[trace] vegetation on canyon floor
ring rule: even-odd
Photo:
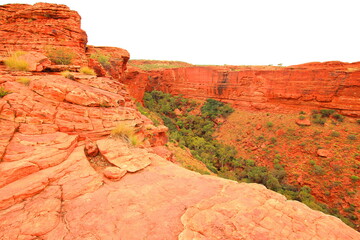
[[[216,133],[217,138],[235,147],[240,155],[270,169],[275,169],[279,163],[286,171],[286,182],[297,187],[307,185],[312,188],[312,193],[318,201],[327,204],[329,213],[342,215],[348,219],[348,223],[352,222],[351,226],[357,225],[359,213],[357,196],[358,196],[359,187],[357,178],[360,174],[360,154],[359,127],[354,119],[343,117],[338,117],[336,111],[324,109],[319,111],[302,111],[298,114],[290,113],[285,114],[275,113],[241,111],[237,109],[227,120]],[[296,119],[313,119],[313,114],[324,114],[324,122],[320,124],[315,123],[308,126],[303,126],[296,124]],[[317,153],[322,150],[326,151],[328,155],[323,157]],[[274,126],[270,128],[266,127],[269,121],[273,122]]]
[[[208,99],[201,107],[199,103],[192,100],[186,99],[180,96],[173,96],[169,94],[158,91],[154,91],[145,94],[144,99],[144,104],[146,108],[141,108],[142,113],[153,118],[155,113],[164,123],[169,129],[170,140],[182,148],[188,148],[194,157],[206,164],[207,168],[219,176],[242,182],[253,182],[263,184],[268,188],[278,192],[284,195],[289,199],[301,201],[312,208],[330,214],[337,216],[350,226],[355,227],[353,221],[358,219],[353,211],[357,211],[353,205],[349,207],[355,210],[341,215],[339,210],[335,207],[331,208],[325,204],[316,200],[313,194],[310,186],[296,184],[295,181],[291,182],[294,173],[286,171],[286,157],[279,152],[272,151],[282,140],[274,134],[270,135],[261,134],[254,139],[257,145],[266,145],[262,149],[266,150],[263,157],[267,155],[272,156],[271,164],[262,164],[256,158],[256,154],[251,154],[251,147],[246,150],[248,154],[239,153],[236,144],[242,141],[237,139],[233,141],[224,141],[214,137],[215,133],[220,132],[217,130],[221,124],[221,119],[228,117],[234,110],[228,105],[212,99]],[[317,176],[321,176],[325,174],[325,167],[317,161],[310,163],[310,174]],[[277,123],[271,117],[264,124],[263,131],[274,133],[278,130]],[[284,138],[291,142],[300,140],[295,130],[291,129],[284,133]],[[242,125],[241,124],[231,129],[226,129],[227,134],[233,139],[239,137],[238,131],[240,131]],[[329,119],[335,112],[329,111],[321,111],[321,118]],[[330,118],[335,122],[340,122],[334,117]],[[358,181],[355,174],[352,181]],[[308,117],[305,112],[299,114]],[[201,173],[206,173],[206,171],[201,171]]]

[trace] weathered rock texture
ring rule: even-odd
[[[113,47],[103,47],[87,46],[86,52],[89,58],[89,63],[90,67],[94,68],[98,76],[106,76],[108,75],[114,78],[121,79],[124,77],[123,74],[127,68],[127,63],[130,57],[130,55],[128,51],[124,49]],[[107,59],[109,60],[102,64],[97,59],[99,57],[103,59]]]
[[[78,75],[75,81],[54,75],[43,75],[29,76],[31,82],[29,86],[16,82],[16,77],[4,74],[0,79],[0,86],[12,92],[0,99],[0,239],[271,239],[360,239],[360,234],[343,223],[338,219],[310,209],[301,203],[288,201],[284,197],[257,184],[241,184],[211,176],[203,176],[179,167],[155,154],[153,149],[133,147],[119,138],[108,138],[110,130],[118,124],[125,124],[136,127],[139,136],[161,138],[166,128],[152,126],[148,119],[135,110],[124,85],[108,78],[97,78]],[[86,156],[90,141],[99,152]],[[166,141],[147,141],[144,146],[150,147],[151,142],[159,144]]]
[[[142,72],[136,71],[128,73],[128,78],[124,83],[128,84],[134,97],[141,101],[144,90],[159,90],[174,94],[182,94],[186,97],[202,99],[212,98],[231,103],[236,107],[246,109],[262,109],[283,111],[287,109],[329,108],[338,110],[343,114],[360,117],[360,63],[351,64],[338,62],[328,62],[326,63],[314,63],[288,67],[284,68],[276,67],[269,68],[245,67],[191,67],[157,70],[159,71]]]
[[[347,226],[338,219],[310,209],[304,205],[293,201],[286,201],[284,197],[256,184],[241,184],[211,176],[203,176],[177,166],[153,153],[151,146],[157,146],[166,142],[166,127],[154,127],[148,119],[136,110],[123,84],[109,78],[75,74],[74,81],[58,75],[26,74],[31,81],[29,87],[17,82],[17,78],[1,68],[0,87],[12,92],[0,99],[0,239],[172,239],[360,239],[360,234]],[[62,5],[37,4],[33,6],[17,5],[1,7],[1,12],[11,17],[1,16],[1,21],[12,20],[12,15],[21,14],[24,23],[34,13],[35,21],[51,18],[47,21],[63,19],[65,28],[69,23],[66,19],[77,19],[78,15]],[[110,132],[118,123],[133,127],[138,137],[144,141],[141,148],[132,147],[123,139],[109,136]],[[24,47],[33,45],[30,40],[24,42]],[[69,15],[62,15],[66,9]]]
[[[87,35],[80,27],[80,23],[81,17],[77,12],[70,10],[67,6],[54,4],[42,3],[38,3],[34,5],[20,4],[10,4],[0,6],[0,56],[7,56],[9,52],[21,50],[24,51],[37,51],[45,53],[47,51],[46,48],[55,46],[60,47],[69,47],[75,54],[74,63],[82,63],[86,62],[85,48],[87,41]]]

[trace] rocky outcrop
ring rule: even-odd
[[[257,184],[241,184],[211,176],[204,176],[181,168],[155,155],[148,154],[152,159],[151,165],[139,172],[125,175],[118,181],[107,180],[89,164],[81,146],[76,148],[66,157],[56,165],[35,171],[0,188],[0,239],[171,239],[321,239],[358,239],[360,234],[344,224],[338,219],[310,209],[303,204],[293,201],[287,201],[284,197]],[[57,141],[63,138],[65,143],[70,141],[67,134],[41,135],[43,143],[46,137],[52,139],[53,148],[62,149]],[[41,152],[29,151],[34,159],[41,158]],[[32,138],[24,143],[30,145],[40,139]],[[106,167],[106,175],[110,170]],[[45,146],[42,152],[47,152]],[[0,167],[5,163],[1,162]]]
[[[10,4],[0,6],[0,56],[8,56],[9,52],[18,51],[36,51],[46,53],[50,47],[63,47],[71,50],[74,54],[73,64],[79,64],[86,63],[85,49],[87,41],[87,35],[80,27],[80,23],[81,17],[77,12],[70,10],[67,6],[63,5],[43,3],[38,3],[33,5],[21,4]]]
[[[0,86],[10,94],[0,97],[0,239],[197,239],[359,239],[359,233],[347,226],[338,219],[310,209],[302,204],[292,201],[257,184],[241,184],[211,176],[204,176],[184,169],[164,159],[154,152],[165,152],[153,147],[165,144],[167,127],[162,126],[154,127],[151,121],[137,111],[127,91],[126,86],[111,78],[74,74],[71,80],[57,74],[48,75],[44,73],[11,73],[1,67]],[[13,20],[20,25],[26,22],[44,21],[42,40],[23,39],[19,42],[9,40],[9,45],[23,46],[26,51],[39,41],[39,47],[59,31],[54,26],[66,27],[73,22],[79,24],[79,16],[64,5],[42,4],[33,5],[7,5],[0,7],[2,23],[11,24]],[[130,127],[141,142],[138,147],[131,145],[125,138],[109,136],[111,130],[120,124]],[[66,46],[84,48],[74,43],[81,43],[82,32],[74,31],[74,41],[65,38]],[[127,55],[119,50],[119,73],[124,71]],[[26,74],[27,81],[18,81],[22,74]],[[1,24],[0,31],[11,31]],[[31,30],[24,27],[24,36]],[[14,37],[19,29],[15,28]],[[84,62],[80,56],[79,61]]]
[[[122,79],[127,68],[127,63],[130,57],[130,55],[128,51],[124,49],[113,47],[103,47],[87,46],[86,51],[89,58],[89,66],[95,69],[98,76],[110,76],[117,79]]]
[[[44,134],[58,132],[64,132],[72,134],[78,134],[81,139],[89,138],[98,139],[109,134],[111,130],[119,124],[126,124],[137,129],[138,134],[147,139],[147,142],[163,142],[163,139],[156,140],[157,137],[166,138],[165,134],[161,134],[168,129],[161,126],[152,130],[144,128],[152,122],[142,115],[135,109],[134,105],[129,96],[124,85],[114,80],[107,78],[97,78],[87,75],[76,75],[77,82],[58,75],[39,75],[26,77],[31,81],[28,87],[16,81],[20,77],[6,76],[0,77],[5,82],[0,86],[12,93],[0,99],[0,119],[6,122],[7,128],[6,132],[16,131],[23,134]]]
[[[338,219],[310,209],[301,203],[286,200],[283,196],[271,191],[260,185],[239,183],[211,176],[204,176],[179,167],[155,154],[159,150],[150,148],[152,144],[163,144],[165,140],[153,141],[147,139],[162,137],[167,128],[154,126],[134,108],[124,85],[108,78],[97,78],[77,74],[74,81],[57,75],[36,75],[31,77],[29,87],[19,83],[13,75],[0,76],[0,85],[12,93],[0,98],[0,239],[165,239],[297,239],[301,238],[324,239],[359,239],[359,233],[347,226]],[[126,124],[135,128],[138,136],[145,141],[141,148],[129,145],[124,139],[115,137],[109,138],[109,132],[118,124]]]
[[[360,63],[351,64],[335,62],[285,67],[261,68],[253,67],[189,67],[168,69],[146,72],[130,72],[125,83],[130,85],[130,92],[135,92],[135,96],[139,101],[143,94],[142,90],[159,90],[174,94],[182,94],[186,97],[201,99],[212,98],[231,103],[236,107],[246,109],[263,109],[275,111],[297,110],[321,108],[328,108],[335,109],[343,114],[358,117],[360,116]],[[135,85],[140,87],[136,89]]]

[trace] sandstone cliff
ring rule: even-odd
[[[181,168],[155,154],[154,146],[164,145],[166,128],[153,126],[150,120],[138,112],[130,98],[125,85],[119,83],[119,79],[92,76],[75,73],[71,80],[56,73],[48,73],[10,72],[1,65],[0,72],[0,88],[9,92],[0,99],[0,239],[360,239],[360,234],[347,226],[338,219],[310,209],[301,203],[287,200],[282,196],[256,184],[241,184],[211,176],[204,176]],[[32,48],[32,34],[24,33],[25,39],[7,42],[4,33],[7,23],[12,24],[13,15],[23,11],[24,16],[39,16],[30,22],[51,18],[58,19],[55,25],[66,26],[71,18],[79,23],[79,16],[64,5],[44,4],[33,5],[9,5],[1,6],[2,31],[0,49],[11,46],[21,50],[42,50]],[[119,124],[133,128],[142,143],[135,147],[125,138],[109,137],[110,131]],[[66,43],[77,47],[80,55],[86,55],[83,34],[77,26],[76,35]],[[118,73],[125,70],[128,53],[118,49],[120,55]],[[45,39],[52,39],[46,33]],[[103,74],[117,74],[110,71]]]
[[[71,48],[76,55],[74,63],[81,63],[86,62],[85,49],[87,41],[87,35],[80,27],[80,16],[77,12],[70,10],[66,5],[61,5],[42,3],[38,3],[34,5],[20,4],[11,4],[0,6],[0,56],[6,56],[9,51],[35,51],[46,52],[47,48],[55,46]]]
[[[299,110],[319,108],[329,108],[338,110],[342,114],[356,117],[360,117],[360,63],[349,64],[338,62],[329,62],[327,63],[315,63],[286,67],[238,67],[234,66],[218,67],[189,67],[157,70],[146,72],[137,71],[129,72],[127,79],[123,82],[129,85],[131,93],[140,101],[144,90],[159,90],[174,94],[182,94],[186,97],[202,99],[212,98],[224,101],[232,104],[236,107],[244,109],[263,109],[275,111],[284,111],[294,109]]]

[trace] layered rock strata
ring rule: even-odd
[[[0,56],[5,57],[10,53],[16,51],[36,51],[46,53],[49,48],[56,47],[62,47],[70,49],[74,54],[74,59],[73,63],[80,64],[87,62],[85,51],[87,40],[87,36],[85,31],[81,30],[80,22],[81,18],[79,14],[75,11],[71,10],[65,5],[61,5],[44,3],[38,3],[33,5],[23,4],[10,4],[0,6]]]
[[[146,72],[135,71],[128,73],[128,78],[123,82],[129,85],[131,94],[138,100],[142,99],[144,91],[159,90],[173,94],[181,94],[189,98],[205,99],[212,98],[233,104],[236,107],[244,109],[263,109],[275,111],[284,111],[292,109],[298,110],[324,108],[336,109],[343,114],[356,117],[360,116],[360,63],[349,64],[338,62],[330,62],[328,63],[315,63],[283,68],[279,67],[266,68],[260,67],[189,67],[168,69]]]

